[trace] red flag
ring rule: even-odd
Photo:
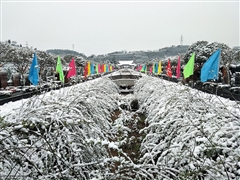
[[[88,74],[88,61],[85,65],[84,70],[84,74],[85,80]]]
[[[105,72],[104,69],[104,64],[102,64],[101,71],[102,73]]]
[[[172,72],[171,68],[170,59],[168,60],[167,71],[167,76],[172,77]]]
[[[180,56],[179,55],[178,62],[176,70],[176,78],[179,78],[181,74],[181,68],[180,70],[181,66]]]
[[[69,69],[68,73],[67,78],[69,78],[76,75],[76,70],[74,58],[72,58],[71,62],[69,64]]]

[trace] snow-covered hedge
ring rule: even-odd
[[[240,113],[239,103],[235,102],[208,94],[203,93],[180,84],[166,82],[165,80],[152,77],[146,77],[139,80],[135,86],[135,95],[139,98],[140,107],[139,111],[148,114],[145,122],[148,126],[141,130],[147,134],[141,145],[141,152],[142,156],[139,161],[142,167],[151,172],[155,179],[236,179],[240,178],[240,123],[239,119]]]
[[[33,97],[26,101],[22,101],[21,107],[8,114],[4,113],[0,119],[0,179],[67,179],[71,180],[86,179],[133,179],[144,179],[148,180],[157,179],[240,179],[240,123],[239,118],[240,112],[239,103],[195,90],[181,84],[172,83],[155,77],[145,76],[135,82],[134,94],[121,95],[117,86],[107,78],[100,78]],[[133,101],[138,109],[131,112],[131,105]]]
[[[118,108],[118,104],[114,97],[118,94],[118,87],[108,79],[100,78],[95,80],[54,91],[38,96],[33,97],[27,101],[18,109],[13,113],[1,118],[0,129],[0,179],[4,178],[35,179],[88,179],[101,175],[108,174],[109,158],[110,158],[108,149],[114,147],[112,143],[108,141],[108,136],[112,136],[108,132],[111,127],[110,115],[114,110]]]

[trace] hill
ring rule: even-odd
[[[77,51],[70,50],[66,49],[67,50],[61,49],[49,49],[51,50],[46,50],[46,52],[50,54],[62,56],[69,55],[81,56],[85,58],[87,58],[87,56],[85,54],[77,52]]]
[[[156,51],[131,51],[133,52],[120,51],[109,53],[106,55],[100,55],[88,57],[88,59],[97,62],[108,62],[115,63],[119,61],[119,60],[123,61],[125,60],[130,61],[128,60],[133,60],[133,62],[137,64],[141,63],[145,63],[152,60],[159,59],[157,60],[168,58],[166,57],[176,56],[180,54],[185,54],[187,51],[189,47],[189,45],[177,45],[179,46],[175,46],[167,47],[163,48]]]

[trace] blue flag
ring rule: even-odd
[[[157,73],[158,71],[158,63],[155,63],[154,69],[155,68],[154,72]]]
[[[108,65],[106,65],[106,72],[108,72],[109,68],[108,69]]]
[[[30,69],[28,78],[31,83],[35,86],[37,85],[39,81],[39,77],[38,74],[39,70],[37,58],[36,53],[34,53],[34,55]]]
[[[220,49],[216,51],[215,51],[204,64],[201,70],[201,74],[200,76],[201,82],[206,82],[208,80],[212,80],[216,79],[217,81],[218,77],[219,67],[221,51]]]
[[[95,64],[91,63],[91,74],[95,74],[94,65]]]

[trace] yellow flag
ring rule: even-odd
[[[88,62],[88,75],[92,74],[91,73],[91,64],[89,60]]]
[[[161,74],[162,70],[161,61],[159,61],[158,68],[158,74]]]

